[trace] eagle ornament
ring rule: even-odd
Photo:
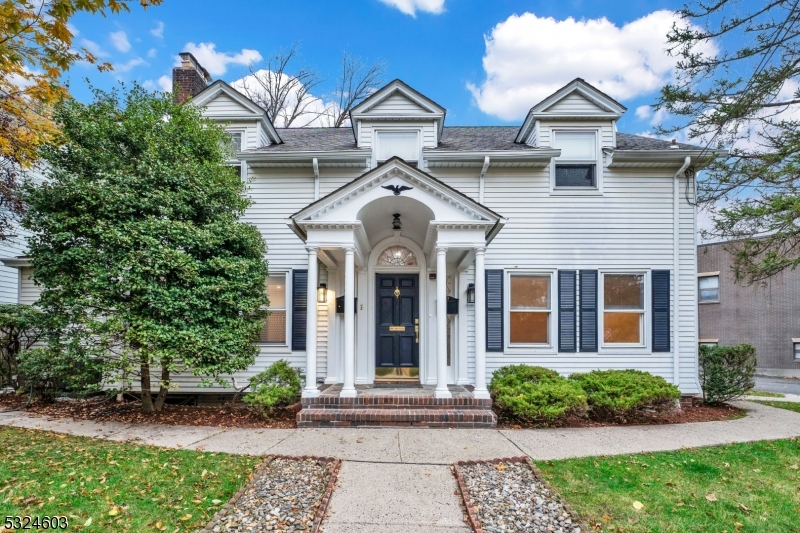
[[[393,192],[394,195],[400,195],[402,191],[414,189],[413,188],[413,187],[402,185],[388,185],[384,186],[380,186],[383,188]]]

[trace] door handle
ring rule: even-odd
[[[419,319],[417,318],[415,318],[415,342],[418,343],[419,343]]]

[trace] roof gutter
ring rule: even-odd
[[[423,150],[424,158],[430,161],[451,161],[455,160],[462,161],[484,161],[486,157],[496,160],[548,160],[561,155],[561,149],[527,149],[522,150],[466,151],[455,151]]]
[[[331,161],[367,161],[371,155],[371,150],[359,150],[355,151],[340,152],[328,151],[310,151],[274,152],[259,152],[247,151],[236,153],[236,158],[249,162],[275,162],[306,161],[312,164],[312,160],[316,158],[318,162]]]

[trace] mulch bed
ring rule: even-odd
[[[680,410],[672,410],[660,412],[641,412],[629,419],[615,422],[591,420],[587,418],[575,417],[565,419],[548,427],[571,428],[583,428],[617,426],[659,425],[730,420],[740,418],[746,415],[746,411],[729,405],[712,406],[708,405],[683,406]],[[504,418],[498,414],[498,421],[497,428],[502,429],[527,429],[542,426]]]
[[[217,407],[187,406],[166,404],[160,413],[145,413],[141,411],[141,402],[132,400],[120,402],[102,397],[83,400],[59,400],[52,404],[33,404],[24,409],[24,412],[57,418],[85,419],[100,422],[120,422],[130,424],[154,424],[221,427],[230,428],[296,428],[296,414],[300,407],[299,404],[276,412],[271,419],[264,418],[248,406],[241,404],[234,404]],[[0,394],[0,411],[7,409],[15,409],[24,406],[28,399],[28,395]]]

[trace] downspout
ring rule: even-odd
[[[679,215],[680,199],[680,176],[683,175],[691,163],[691,157],[687,156],[683,164],[676,173],[673,185],[673,277],[674,281],[673,300],[673,382],[676,386],[680,386],[680,348],[679,343],[680,339],[679,330],[679,293],[680,279],[679,274],[680,270],[680,219]]]
[[[484,162],[479,178],[479,203],[483,204],[484,200],[484,183],[485,175],[490,165],[490,156],[485,156]]]
[[[319,169],[318,158],[314,157],[316,158],[312,158],[312,165],[315,178],[314,191],[314,199],[315,201],[319,199],[320,187],[320,178]]]

